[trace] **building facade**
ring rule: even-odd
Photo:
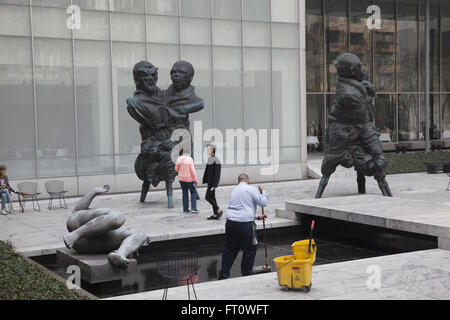
[[[257,181],[272,181],[307,178],[307,136],[315,136],[322,143],[336,84],[336,58],[346,51],[360,56],[369,69],[370,77],[377,89],[375,117],[376,125],[390,141],[420,141],[424,138],[425,106],[425,0],[104,0],[0,0],[0,163],[8,165],[10,177],[16,181],[27,180],[38,181],[42,190],[46,180],[64,180],[71,195],[79,195],[95,185],[109,183],[115,192],[138,191],[141,183],[134,174],[134,164],[141,142],[138,125],[127,113],[125,100],[135,91],[131,70],[136,62],[147,59],[159,68],[159,85],[163,90],[170,85],[170,69],[174,62],[181,59],[192,62],[196,70],[194,82],[198,95],[205,100],[205,110],[191,117],[194,147],[200,150],[213,139],[210,129],[215,128],[223,137],[219,146],[223,151],[224,183],[234,183],[237,174],[246,171]],[[450,3],[445,0],[429,0],[430,32],[430,106],[431,138],[450,138]],[[276,150],[279,167],[273,174],[260,174],[262,157],[259,153],[256,162],[249,159],[254,150],[272,156]],[[227,136],[226,130],[240,129],[247,134],[242,145]],[[271,140],[272,130],[278,130],[278,136]],[[248,143],[257,136],[257,143]]]
[[[387,141],[424,141],[425,121],[425,110],[426,75],[425,62],[425,34],[426,0],[382,0],[378,1],[352,0],[320,0],[318,1],[306,1],[307,81],[308,135],[318,136],[322,142],[327,120],[327,114],[333,102],[336,83],[336,73],[335,62],[338,55],[344,52],[351,52],[360,56],[369,69],[370,79],[375,85],[378,92],[375,103],[375,123]],[[429,0],[430,78],[430,139],[450,139],[450,1]],[[369,28],[367,21],[373,15],[367,13],[367,8],[375,5],[380,14],[380,25]]]
[[[203,148],[208,142],[197,136],[214,127],[226,136],[226,129],[251,129],[245,141],[258,129],[279,130],[279,170],[273,175],[261,175],[258,165],[236,155],[240,151],[255,148],[228,140],[222,143],[224,157],[231,157],[224,166],[224,183],[234,183],[238,174],[246,170],[254,177],[253,181],[269,181],[307,178],[305,134],[300,129],[306,125],[305,102],[305,84],[301,77],[302,52],[301,17],[304,13],[304,1],[294,0],[64,0],[0,0],[0,162],[8,166],[10,177],[15,180],[37,180],[42,188],[46,180],[64,180],[71,195],[81,194],[96,184],[110,184],[115,192],[134,191],[140,189],[140,182],[134,174],[134,162],[140,150],[141,139],[138,125],[126,112],[126,98],[132,96],[135,90],[132,74],[134,63],[147,59],[159,68],[159,86],[164,90],[171,83],[169,73],[174,62],[181,59],[190,61],[196,69],[194,84],[198,95],[205,100],[205,110],[190,117],[196,148]],[[269,140],[267,154],[274,148]]]

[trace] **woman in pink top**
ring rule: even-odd
[[[178,174],[178,179],[179,179],[183,194],[182,198],[183,204],[183,209],[184,213],[198,213],[197,206],[197,194],[196,187],[198,183],[193,159],[189,155],[185,154],[178,158],[176,163],[175,170]],[[189,210],[188,191],[191,195],[191,210]]]

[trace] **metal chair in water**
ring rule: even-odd
[[[49,199],[48,208],[50,210],[52,210],[52,204],[54,199],[59,199],[59,204],[61,209],[62,208],[67,209],[67,205],[64,196],[67,192],[64,188],[64,182],[62,181],[46,181],[45,186],[46,190],[49,195]]]
[[[37,198],[40,194],[37,190],[37,183],[33,182],[20,182],[22,183],[18,183],[18,191],[19,201],[21,196],[22,197],[23,203],[22,208],[22,212],[24,212],[25,207],[27,199],[32,201],[34,211],[41,211],[39,203]]]
[[[444,166],[443,164],[443,172],[446,173],[449,178],[450,178],[450,166],[449,164],[445,164]],[[450,191],[450,180],[447,187],[447,191]]]
[[[165,256],[160,257],[157,263],[157,268],[160,275],[166,279],[166,286],[164,290],[163,296],[163,300],[167,300],[167,296],[169,287],[169,281],[174,280],[180,282],[186,281],[188,292],[188,299],[190,300],[191,295],[190,292],[190,284],[191,284],[196,301],[197,297],[195,290],[193,279],[194,276],[198,274],[199,267],[198,262],[198,257],[195,253],[189,252],[184,252],[182,253],[171,253]]]

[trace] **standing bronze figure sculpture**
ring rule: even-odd
[[[325,156],[321,166],[322,178],[316,194],[316,198],[321,198],[331,176],[339,165],[348,168],[354,167],[357,172],[358,193],[366,194],[366,176],[374,176],[383,195],[393,197],[386,179],[386,172],[387,161],[384,156],[379,132],[374,124],[373,109],[373,99],[376,92],[374,87],[368,80],[367,70],[359,58],[355,54],[345,53],[338,58],[337,65],[338,81],[334,103],[331,108],[326,135],[326,145]]]
[[[144,203],[151,184],[155,187],[163,180],[166,184],[166,188],[168,200],[168,208],[173,208],[173,192],[172,185],[176,177],[175,166],[172,155],[175,146],[179,144],[181,140],[172,141],[172,135],[176,129],[189,130],[189,114],[200,111],[204,108],[204,101],[195,95],[195,89],[191,84],[195,73],[193,67],[189,62],[183,61],[176,62],[171,71],[172,85],[164,92],[157,87],[158,75],[158,69],[148,61],[141,61],[134,66],[133,75],[136,86],[136,91],[133,98],[127,99],[127,109],[129,113],[140,125],[140,131],[142,140],[141,151],[135,162],[135,171],[137,175],[143,182],[140,201]]]

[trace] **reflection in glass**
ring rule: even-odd
[[[13,159],[36,158],[35,141],[34,110],[32,76],[31,40],[27,38],[13,37],[5,37],[1,36],[0,43],[0,82],[0,159]],[[20,127],[20,134],[14,134],[18,129]],[[35,165],[31,169],[35,172]]]
[[[75,73],[76,85],[78,136],[78,154],[83,156],[90,155],[113,155],[113,149],[112,107],[111,78],[110,43],[98,41],[75,41]]]
[[[450,139],[450,94],[441,94],[441,105],[442,133],[442,138],[445,139]]]
[[[273,89],[274,127],[280,129],[281,146],[290,147],[298,147],[300,144],[300,127],[298,124],[300,118],[299,99],[299,54],[298,50],[292,49],[273,49]]]
[[[241,0],[212,0],[213,12],[213,17],[216,18],[222,18],[240,20],[241,18]]]
[[[442,18],[441,22],[442,52],[441,57],[442,55],[441,66],[441,91],[450,92],[450,4],[444,2],[441,10]]]
[[[325,5],[326,49],[326,56],[327,60],[326,64],[327,84],[327,91],[335,92],[337,81],[336,61],[339,56],[340,55],[348,51],[348,37],[347,28],[348,24],[347,13],[347,0],[326,0]]]
[[[396,106],[395,95],[391,94],[379,94],[376,96],[374,113],[375,119],[375,124],[379,131],[384,135],[388,135],[391,141],[396,141],[397,138],[395,133],[396,131],[396,124],[395,120],[396,114]],[[383,138],[384,141],[390,141],[386,138]]]
[[[245,128],[271,129],[272,125],[272,114],[271,91],[270,53],[269,49],[257,48],[244,48],[244,77],[245,99]]]
[[[398,137],[399,141],[413,141],[424,140],[418,135],[419,131],[419,116],[418,95],[414,94],[398,94]]]
[[[440,32],[439,28],[440,10],[439,5],[434,5],[431,3],[429,7],[430,17],[430,30],[429,34],[430,48],[430,55],[429,53],[430,61],[430,92],[439,92],[439,84],[440,70],[439,66],[440,52]],[[425,63],[425,18],[426,10],[424,5],[420,5],[420,10],[420,91],[422,92],[426,91]]]
[[[430,94],[430,131],[429,129],[430,139],[433,140],[440,139],[441,133],[440,109],[439,96],[438,94]],[[420,129],[421,136],[424,136],[426,123],[425,112],[425,95],[421,93],[420,98],[420,125],[419,129]]]
[[[413,91],[418,91],[418,34],[417,5],[413,4],[408,4],[398,3],[397,20],[398,50],[397,58],[398,66],[398,92]]]
[[[270,21],[270,0],[243,0],[243,19],[246,20],[269,21]]]
[[[118,154],[138,154],[140,151],[141,138],[139,134],[139,127],[136,121],[130,117],[126,109],[126,99],[132,96],[135,91],[135,85],[132,74],[133,68],[136,62],[146,59],[146,51],[145,44],[138,44],[115,42],[112,47],[113,81],[113,95],[117,102],[118,125],[119,129],[118,136],[119,143]],[[130,172],[134,170],[131,165]]]
[[[36,94],[37,122],[38,136],[38,158],[57,157],[66,157],[75,155],[75,125],[73,76],[72,43],[70,40],[49,39],[35,39],[35,52]],[[70,165],[71,161],[57,161],[61,174],[72,168],[64,168],[64,164]],[[57,173],[53,171],[52,176]]]
[[[324,39],[323,32],[323,24],[322,1],[306,1],[306,62],[307,92],[318,92],[323,91],[323,43]]]
[[[307,94],[307,135],[318,138],[319,142],[323,142],[323,137],[325,132],[324,119],[323,95],[313,94]]]
[[[350,1],[350,52],[359,56],[359,57],[368,69],[371,81],[372,75],[372,63],[373,33],[367,26],[367,22],[369,15],[367,13],[367,9],[374,1],[364,0],[366,1]]]

